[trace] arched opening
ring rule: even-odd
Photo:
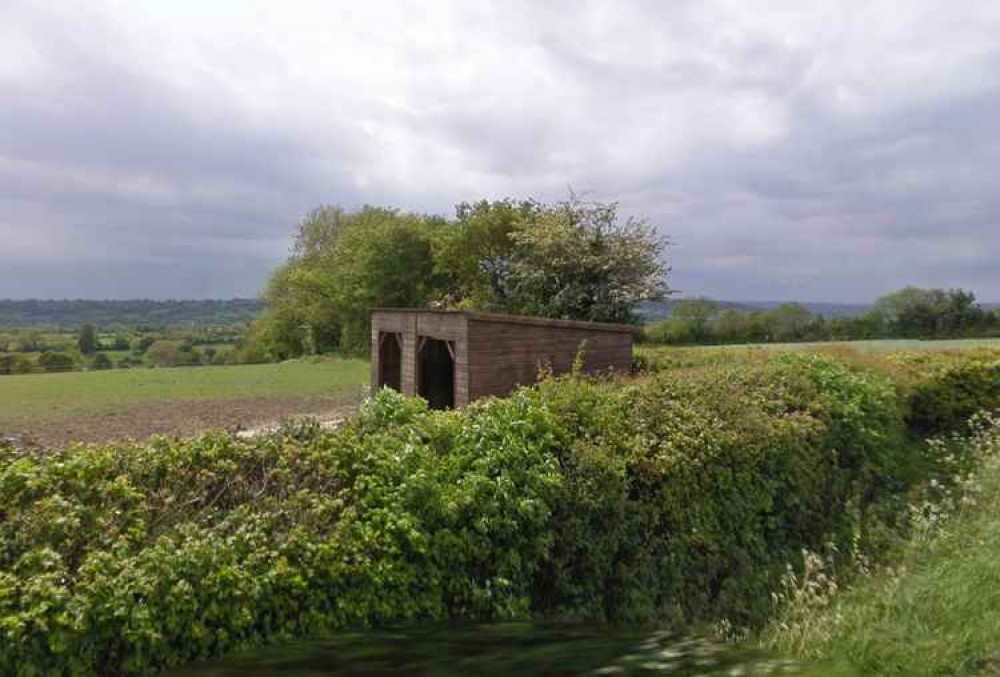
[[[438,409],[454,408],[454,380],[455,376],[454,359],[454,349],[450,342],[423,337],[418,344],[418,394],[426,399],[431,408]]]
[[[401,392],[402,342],[402,338],[398,333],[384,332],[379,332],[379,378],[378,387],[388,387]]]

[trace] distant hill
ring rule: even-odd
[[[802,301],[797,303],[813,313],[822,315],[826,317],[844,317],[860,315],[872,308],[870,304],[814,302]],[[648,303],[641,305],[639,312],[644,322],[648,323],[662,320],[669,316],[671,308],[679,301],[684,299],[671,299],[664,302]],[[790,301],[733,301],[715,300],[721,307],[742,310],[766,310],[775,308]]]
[[[262,301],[255,299],[205,300],[172,300],[164,301],[142,300],[105,301],[83,300],[0,300],[0,327],[29,327],[74,328],[88,322],[99,327],[118,325],[131,327],[196,326],[225,325],[251,321],[263,307]]]

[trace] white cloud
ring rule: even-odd
[[[0,231],[35,233],[35,238],[8,237],[0,254],[0,295],[33,295],[32,262],[50,278],[50,263],[66,258],[61,233],[84,233],[81,258],[159,257],[195,271],[188,286],[151,279],[137,266],[143,296],[252,294],[281,255],[295,221],[318,202],[375,203],[448,213],[457,200],[510,195],[560,199],[569,185],[650,217],[675,237],[675,285],[691,292],[733,297],[792,297],[837,300],[869,298],[902,280],[947,285],[973,281],[982,295],[1000,298],[1000,274],[986,271],[981,258],[999,254],[995,228],[1000,205],[989,184],[999,156],[1000,5],[922,1],[750,4],[736,0],[708,2],[283,2],[237,0],[154,2],[108,0],[88,7],[12,0],[0,37]],[[241,266],[238,276],[212,275],[197,253],[226,250]],[[90,294],[114,292],[114,281],[102,280]],[[5,278],[2,265],[17,259],[19,273]],[[66,296],[81,290],[67,270]],[[137,295],[131,280],[119,295]]]

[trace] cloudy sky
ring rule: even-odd
[[[673,239],[671,285],[687,294],[749,300],[865,301],[904,284],[972,287],[983,300],[1000,300],[1000,3],[992,1],[683,2],[484,2],[172,0],[0,0],[0,298],[194,298],[252,296],[286,254],[295,222],[320,202],[355,208],[366,203],[449,214],[458,200],[512,196],[562,200],[570,187],[596,199],[617,200],[627,213],[645,216]]]

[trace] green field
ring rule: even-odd
[[[935,340],[897,339],[870,340],[843,342],[784,344],[771,344],[766,347],[790,349],[820,348],[834,346],[846,346],[861,352],[876,353],[883,353],[914,350],[961,350],[977,348],[1000,348],[1000,339],[993,338],[983,339],[957,339]]]
[[[650,347],[669,349],[718,350],[748,348],[760,348],[774,350],[805,350],[835,347],[845,347],[865,353],[885,353],[915,350],[960,350],[976,348],[1000,348],[1000,338],[973,339],[922,340],[914,339],[889,339],[833,342],[775,343],[699,346],[664,346],[657,344],[644,344]]]
[[[369,362],[353,359],[291,360],[277,364],[120,370],[2,376],[0,380],[0,423],[28,419],[48,421],[65,420],[82,415],[105,412],[144,402],[192,400],[215,400],[275,396],[335,394],[347,388],[368,383]]]

